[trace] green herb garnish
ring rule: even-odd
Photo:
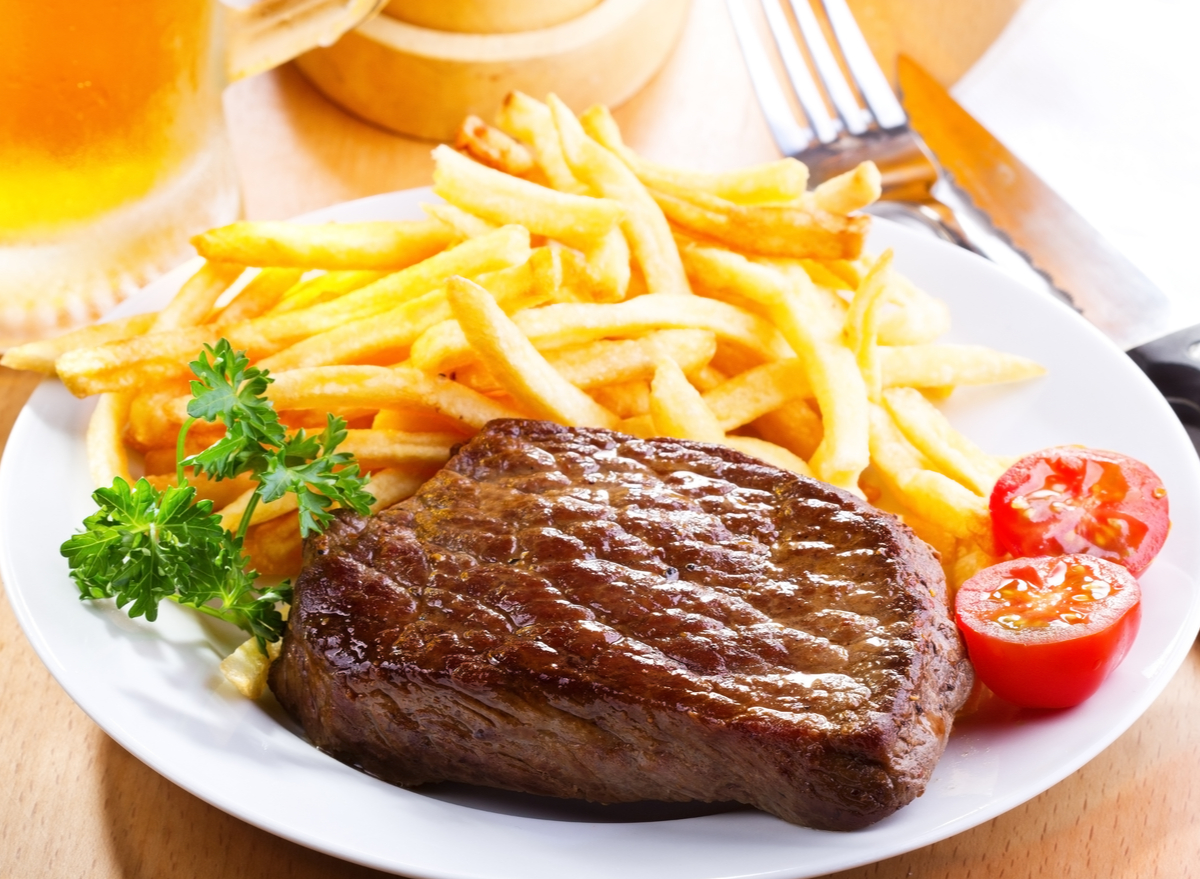
[[[281,638],[284,622],[275,605],[292,597],[288,584],[261,590],[254,585],[258,575],[243,552],[243,543],[255,506],[294,493],[297,498],[302,536],[321,531],[330,522],[334,503],[366,515],[374,498],[364,488],[367,481],[349,454],[334,451],[347,434],[344,420],[329,414],[324,432],[309,437],[302,429],[289,436],[264,392],[272,380],[266,371],[250,366],[247,357],[222,339],[189,365],[198,380],[191,382],[192,398],[178,440],[177,484],[160,491],[143,478],[132,487],[121,477],[92,495],[100,509],[84,520],[84,529],[61,545],[83,600],[112,598],[132,616],[156,620],[159,603],[165,598],[232,623],[254,636],[265,653],[265,643]],[[195,502],[196,490],[187,483],[185,468],[190,466],[218,481],[248,473],[257,484],[235,533],[224,529],[209,500]],[[195,456],[183,456],[187,432],[197,419],[224,422],[227,435]]]

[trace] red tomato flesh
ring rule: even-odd
[[[1059,708],[1077,705],[1093,694],[1128,652],[1141,622],[1140,591],[1137,581],[1125,567],[1092,556],[1080,554],[1008,561],[982,570],[961,585],[956,598],[956,618],[978,677],[998,696],[1025,707]]]
[[[1026,557],[1082,553],[1122,564],[1138,577],[1162,548],[1169,528],[1169,507],[1165,488],[1157,475],[1140,461],[1116,453],[1073,446],[1051,448],[1020,459],[998,480],[989,502],[996,541],[1009,555]]]

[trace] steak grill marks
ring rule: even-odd
[[[876,821],[919,794],[944,746],[954,712],[969,689],[970,673],[946,613],[940,567],[898,521],[829,486],[785,473],[727,448],[675,440],[642,440],[598,429],[569,429],[543,422],[503,421],[490,424],[413,498],[370,520],[343,514],[336,527],[309,544],[282,658],[272,670],[272,688],[319,748],[399,785],[451,780],[608,802],[648,799],[744,802],[811,826],[846,829]]]

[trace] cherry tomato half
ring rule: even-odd
[[[1056,708],[1073,706],[1090,697],[1126,655],[1136,635],[1141,619],[1140,588],[1127,568],[1086,554],[1010,560],[982,570],[962,584],[956,596],[956,618],[978,677],[998,696],[1025,707]]]
[[[1138,577],[1162,548],[1169,528],[1169,509],[1166,490],[1158,476],[1142,462],[1117,453],[1066,445],[1045,450],[1021,459],[1000,477],[989,500],[996,542],[1011,555],[1021,557],[1082,553],[1121,563]]]

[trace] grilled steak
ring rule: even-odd
[[[609,803],[646,800],[740,801],[805,826],[841,830],[859,828],[885,817],[921,793],[945,745],[954,713],[966,695],[973,677],[946,609],[943,576],[930,550],[899,522],[833,487],[785,472],[722,446],[667,439],[644,440],[600,429],[569,429],[541,421],[493,421],[412,498],[370,519],[342,513],[327,533],[309,540],[281,656],[271,671],[271,688],[317,746],[345,762],[401,786],[454,781]]]

